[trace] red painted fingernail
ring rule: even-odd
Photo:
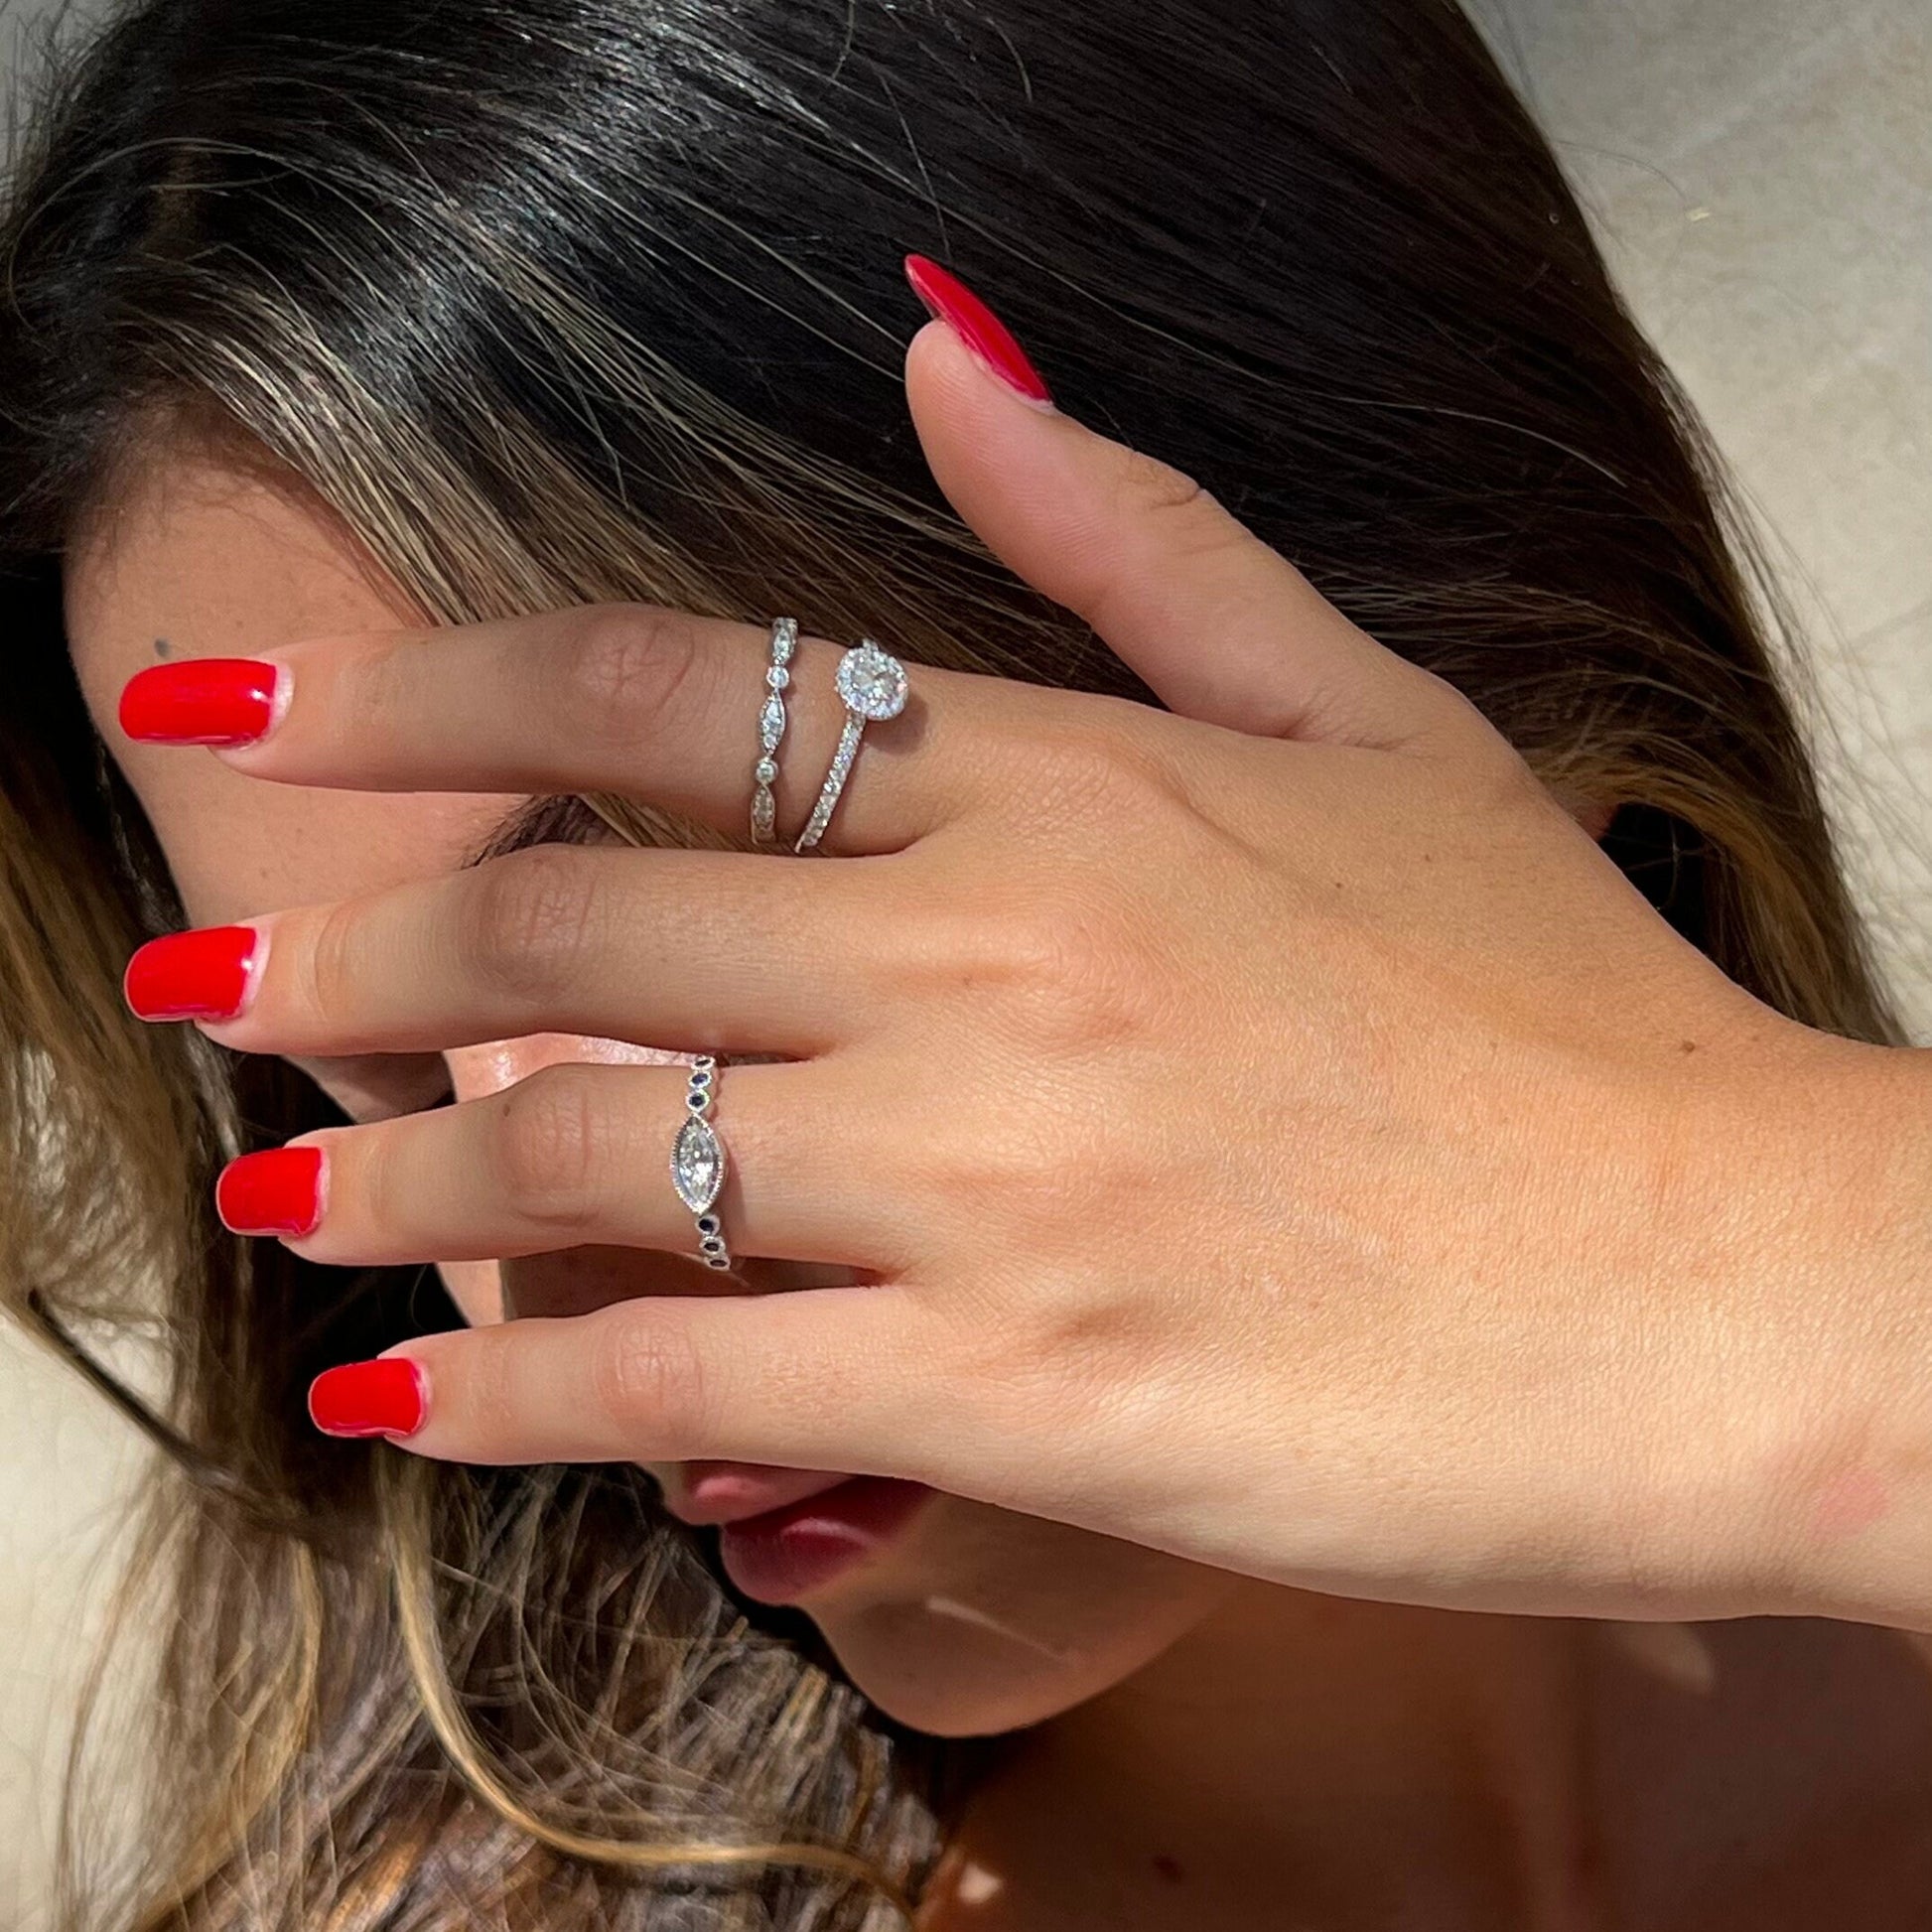
[[[1013,336],[979,297],[947,270],[923,255],[907,254],[903,262],[903,270],[914,292],[935,318],[946,323],[999,377],[1029,401],[1053,406],[1047,387]]]
[[[130,957],[123,978],[124,999],[135,1014],[144,1020],[226,1019],[236,1016],[243,1001],[257,941],[257,929],[249,925],[227,925],[169,934],[141,945]]]
[[[154,743],[239,746],[259,740],[276,719],[277,676],[286,678],[286,667],[276,662],[249,658],[205,657],[151,666],[130,677],[121,693],[118,710],[120,726],[130,739]]]
[[[216,1180],[216,1205],[220,1218],[231,1231],[249,1234],[308,1234],[319,1222],[323,1149],[310,1146],[272,1149],[245,1155],[226,1164]]]
[[[345,1437],[410,1436],[421,1426],[427,1411],[426,1387],[420,1366],[406,1357],[386,1357],[335,1367],[318,1376],[311,1386],[307,1406],[315,1427],[330,1435]]]

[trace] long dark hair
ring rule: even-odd
[[[1755,590],[1693,418],[1619,304],[1557,163],[1464,18],[1448,0],[143,0],[75,63],[41,105],[0,242],[0,549],[12,614],[0,745],[0,1282],[10,1306],[166,1446],[139,1590],[175,1604],[141,1876],[88,1921],[162,1929],[857,1926],[916,1894],[970,1772],[871,1714],[799,1620],[740,1605],[634,1470],[467,1470],[317,1439],[302,1415],[312,1373],[457,1316],[426,1270],[328,1271],[219,1227],[210,1182],[222,1160],[344,1117],[293,1069],[127,1016],[118,975],[136,942],[186,922],[152,832],[89,723],[62,645],[62,554],[126,467],[182,442],[267,467],[346,525],[385,575],[447,621],[614,597],[893,639],[914,659],[1146,696],[1082,626],[1010,579],[958,524],[925,471],[899,389],[902,342],[923,319],[899,275],[908,248],[956,265],[1019,331],[1070,412],[1192,473],[1369,631],[1466,691],[1550,783],[1619,805],[1604,845],[1667,919],[1759,998],[1821,1029],[1901,1040],[1873,983]],[[161,1338],[164,1390],[150,1406],[94,1363],[89,1338],[131,1329]],[[647,841],[695,833],[605,796],[570,807]]]

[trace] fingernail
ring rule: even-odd
[[[1055,407],[1047,387],[1011,333],[976,294],[946,269],[920,254],[906,254],[902,266],[912,289],[933,316],[948,325],[987,367],[1029,402],[1048,408]]]
[[[422,1425],[427,1409],[425,1381],[420,1367],[407,1357],[387,1357],[334,1367],[314,1379],[307,1402],[312,1423],[323,1432],[338,1437],[410,1436]]]
[[[143,944],[131,956],[124,972],[123,995],[131,1010],[143,1020],[230,1019],[239,1012],[246,994],[257,941],[257,929],[249,925],[226,925],[169,934]]]
[[[245,1155],[226,1164],[216,1180],[216,1207],[222,1221],[231,1231],[248,1234],[308,1234],[320,1222],[323,1150],[316,1146],[272,1149]]]
[[[204,657],[151,666],[133,675],[123,687],[118,708],[120,727],[130,739],[152,743],[239,746],[257,741],[278,721],[289,684],[287,665],[275,661],[247,658]]]

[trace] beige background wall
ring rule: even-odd
[[[1481,0],[1484,21],[1558,139],[1637,311],[1712,422],[1783,554],[1786,582],[1804,607],[1821,699],[1815,734],[1862,893],[1876,917],[1887,969],[1922,1043],[1932,1044],[1932,142],[1927,0]],[[101,1573],[98,1558],[133,1446],[66,1376],[0,1333],[0,1925],[31,1932],[44,1858],[50,1770]],[[11,52],[37,7],[0,12],[0,58]]]
[[[1478,0],[1478,12],[1559,143],[1638,315],[1701,408],[1755,502],[1802,617],[1825,707],[1814,738],[1890,978],[1919,1041],[1932,1044],[1932,7],[1924,0]]]

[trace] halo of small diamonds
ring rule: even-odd
[[[814,810],[792,849],[800,854],[816,846],[830,821],[857,755],[867,722],[883,722],[898,715],[906,704],[909,686],[904,665],[869,636],[845,651],[835,672],[835,686],[848,715]]]
[[[908,683],[903,665],[875,641],[867,637],[844,653],[835,673],[836,688],[847,708],[874,722],[882,722],[900,714],[908,696]]]

